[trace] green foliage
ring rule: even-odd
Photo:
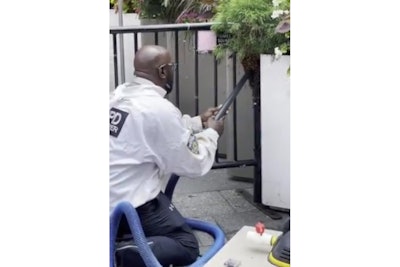
[[[278,23],[276,27],[276,34],[280,34],[285,36],[285,39],[283,43],[277,45],[275,52],[275,58],[279,58],[281,54],[286,54],[284,53],[290,52],[290,0],[272,0],[274,8],[272,18],[276,19]],[[290,66],[286,74],[290,76]]]
[[[197,7],[198,3],[196,0],[184,0],[180,1],[174,0],[164,0],[163,7],[161,14],[162,17],[170,23],[174,23],[181,15],[189,10],[193,9]]]
[[[286,38],[284,34],[277,34],[275,30],[278,22],[271,17],[274,8],[271,0],[219,0],[216,14],[213,19],[217,24],[212,26],[212,30],[219,34],[229,34],[232,36],[225,45],[218,45],[214,52],[217,58],[221,58],[226,50],[234,51],[242,59],[247,56],[251,55],[270,54],[274,54],[274,48],[285,42]]]
[[[202,16],[206,11],[203,9],[209,5],[203,4],[201,0],[123,0],[123,13],[137,13],[141,19],[158,19],[164,21],[168,23],[174,23],[183,16],[189,14],[194,14],[197,16]],[[110,0],[110,3],[115,7],[116,11],[118,7],[118,0]]]
[[[137,13],[140,8],[140,5],[141,1],[133,0],[123,0],[123,12],[126,13]],[[117,13],[118,10],[118,0],[110,0],[110,3],[114,8]]]

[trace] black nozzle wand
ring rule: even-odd
[[[215,120],[219,120],[225,116],[227,111],[228,110],[230,106],[236,98],[236,97],[240,91],[243,87],[245,83],[249,77],[249,73],[245,73],[239,82],[231,93],[225,101],[221,108],[217,114],[215,118]]]

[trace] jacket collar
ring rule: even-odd
[[[125,83],[119,86],[115,89],[114,94],[118,94],[122,97],[138,95],[142,95],[151,94],[155,92],[159,95],[164,98],[168,92],[159,86],[156,85],[151,81],[147,79],[135,76],[132,82]]]
[[[149,88],[150,88],[157,92],[161,97],[165,97],[165,96],[167,93],[167,91],[162,88],[161,87],[156,85],[151,81],[147,79],[135,76],[134,80],[131,84],[139,86],[142,85],[146,85],[146,89]]]

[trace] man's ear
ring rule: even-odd
[[[159,76],[161,79],[165,79],[167,76],[165,70],[165,68],[163,67],[161,68],[159,68],[158,71]]]

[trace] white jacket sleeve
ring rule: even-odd
[[[157,109],[154,117],[150,118],[152,122],[148,124],[148,131],[152,133],[147,141],[151,152],[155,158],[155,161],[162,171],[166,173],[174,173],[178,175],[191,177],[204,175],[210,170],[214,162],[217,145],[217,141],[219,137],[218,133],[214,130],[210,128],[196,134],[186,127],[185,122],[182,118],[181,112],[171,104]]]
[[[185,115],[182,116],[183,124],[184,122],[185,127],[191,130],[195,133],[201,132],[203,129],[203,125],[200,116],[190,117],[190,116],[185,114]]]

